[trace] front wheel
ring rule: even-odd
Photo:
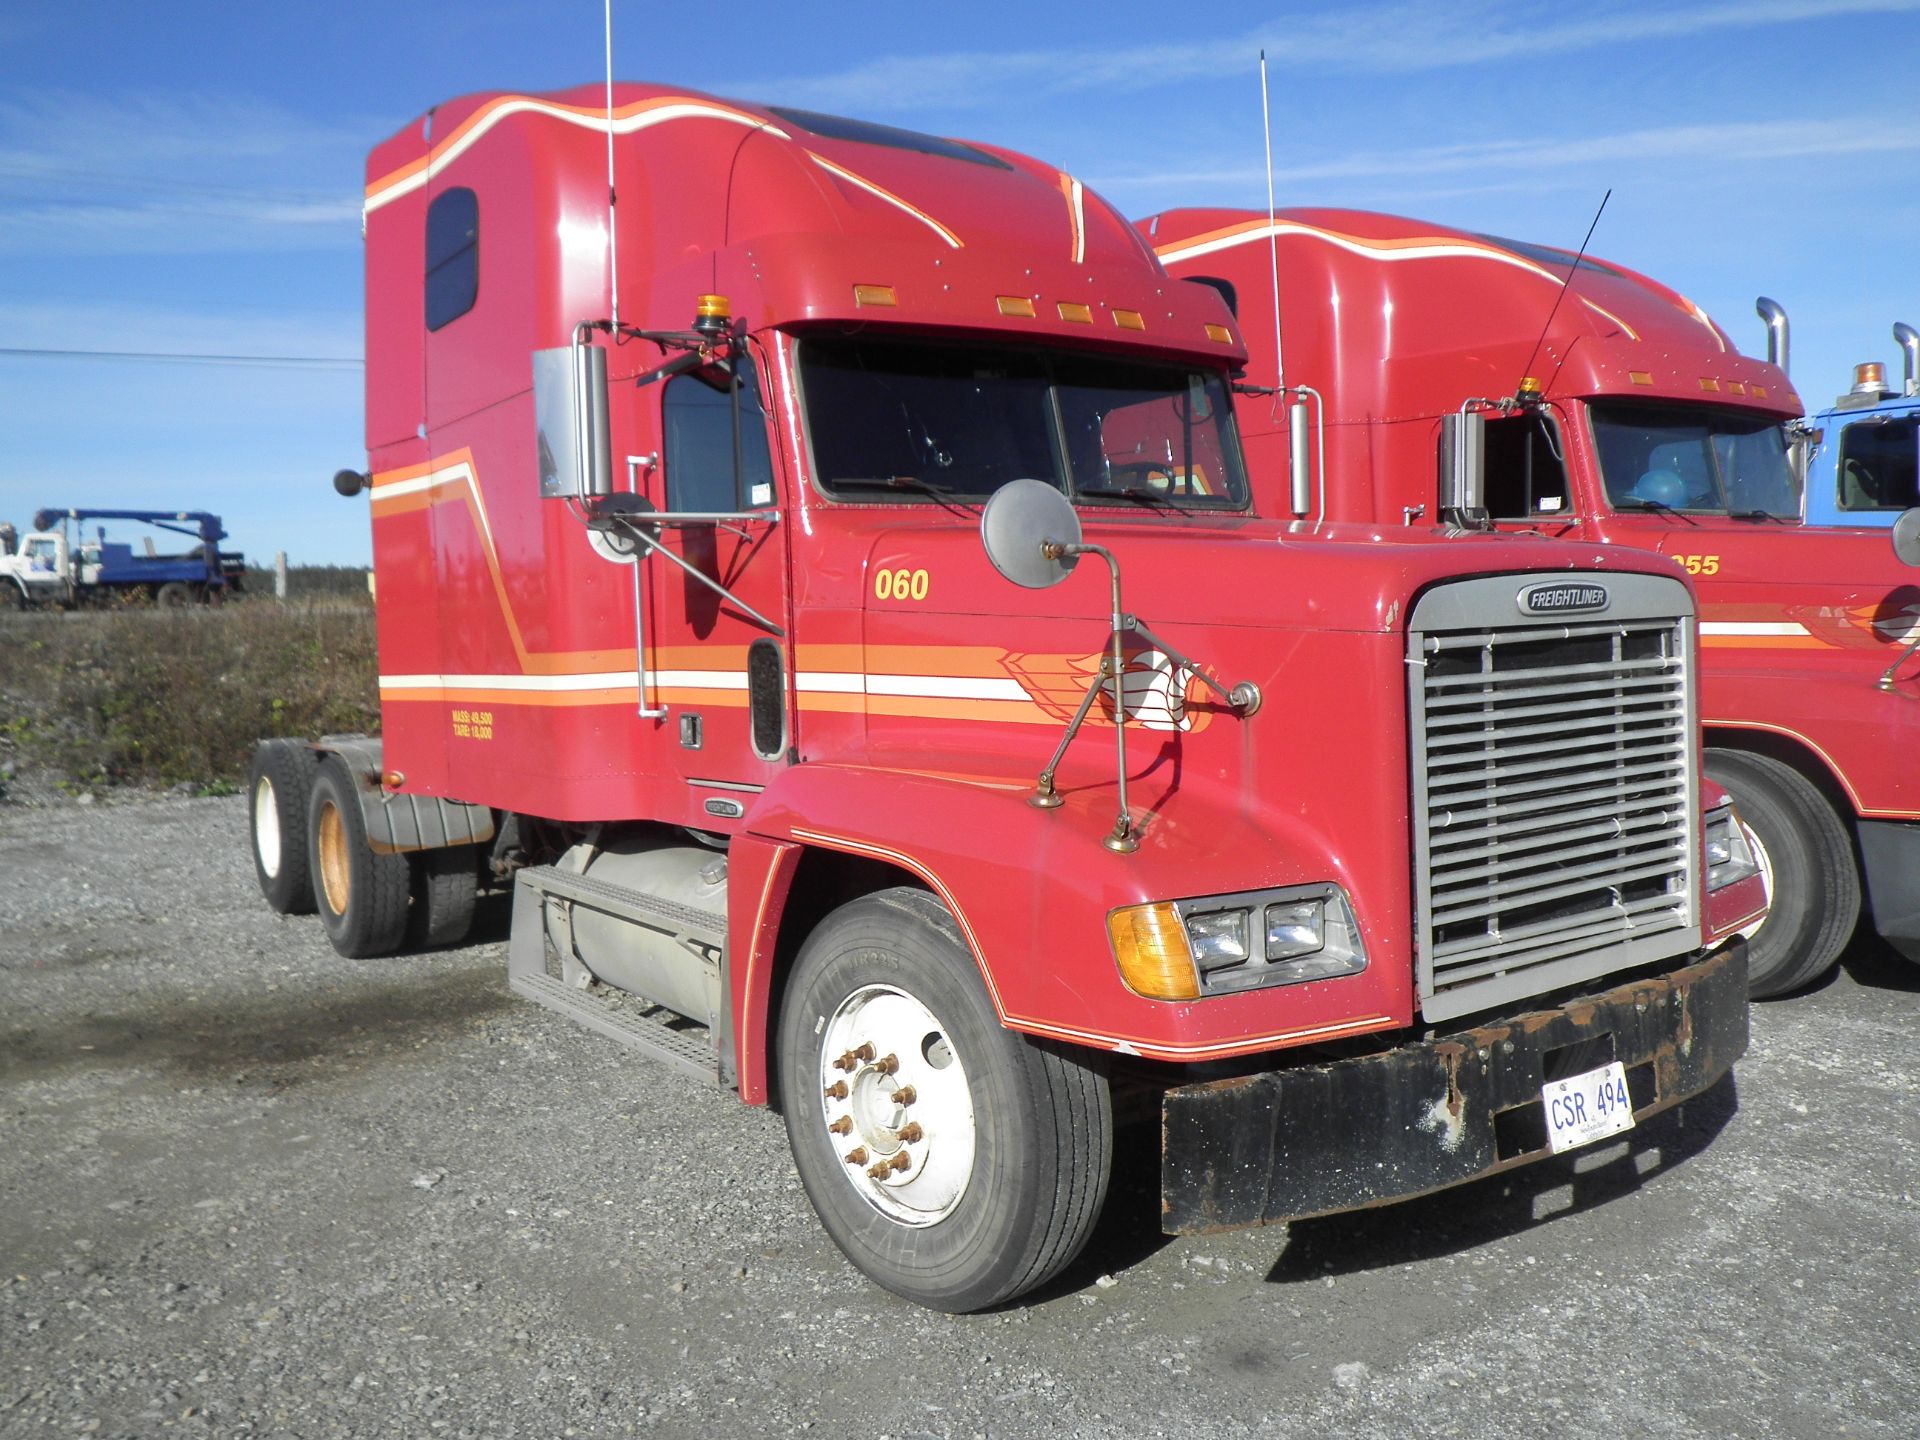
[[[796,1168],[823,1226],[849,1259],[880,1286],[932,1309],[963,1313],[998,1304],[1042,1284],[1066,1266],[1086,1243],[1104,1201],[1113,1150],[1108,1082],[1085,1066],[1001,1026],[950,913],[924,891],[901,888],[866,896],[834,911],[804,944],[789,982],[780,1025],[779,1087]]]
[[[1764,874],[1770,876],[1770,909],[1764,921],[1749,934],[1749,993],[1756,998],[1774,997],[1804,986],[1833,968],[1857,924],[1862,894],[1847,826],[1818,789],[1797,771],[1770,756],[1711,748],[1704,759],[1708,777],[1731,793]]]

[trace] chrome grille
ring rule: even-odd
[[[1646,577],[1637,578],[1670,606],[1667,612],[1574,623],[1511,622],[1410,634],[1419,982],[1423,1014],[1435,1019],[1462,1014],[1686,951],[1699,943],[1694,904],[1697,798],[1692,769],[1691,632],[1678,587]]]

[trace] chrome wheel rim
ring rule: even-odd
[[[253,822],[256,853],[263,873],[270,879],[277,878],[282,860],[282,843],[274,788],[270,779],[262,775],[255,788]]]
[[[1775,890],[1775,874],[1768,850],[1753,829],[1743,820],[1737,820],[1759,868],[1767,911],[1758,920],[1736,932],[1750,944],[1766,924],[1770,914]]]
[[[965,1067],[944,1024],[913,995],[891,986],[867,986],[845,998],[820,1030],[818,1067],[822,1097],[820,1117],[847,1181],[868,1204],[897,1223],[917,1228],[935,1224],[954,1212],[972,1179],[976,1149],[975,1111]]]

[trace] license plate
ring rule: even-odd
[[[1622,1063],[1616,1061],[1582,1074],[1545,1084],[1542,1095],[1551,1150],[1556,1153],[1583,1146],[1634,1127],[1635,1121]]]

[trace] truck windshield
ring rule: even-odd
[[[871,501],[877,493],[904,502],[984,498],[1015,478],[1041,478],[1081,502],[1187,509],[1242,509],[1247,504],[1247,483],[1223,374],[1100,356],[976,345],[942,340],[815,336],[801,341],[798,364],[816,480],[832,496]]]
[[[1609,501],[1619,511],[1652,510],[1742,516],[1799,516],[1799,486],[1790,466],[1784,429],[1778,421],[1740,411],[1687,407],[1593,405],[1590,412],[1599,462]]]

